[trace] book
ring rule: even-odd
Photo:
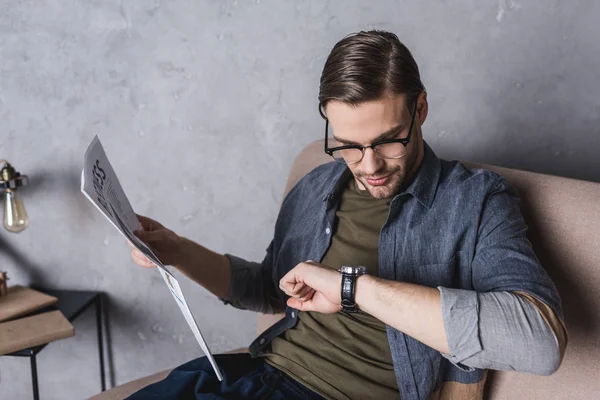
[[[0,323],[0,355],[8,354],[17,351],[73,336],[74,332],[73,326],[59,310],[55,310],[17,319]]]
[[[8,293],[0,298],[0,322],[2,322],[22,316],[47,307],[56,303],[57,302],[57,298],[27,287],[24,287],[19,285],[16,285],[8,287]]]

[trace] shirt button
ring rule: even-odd
[[[296,316],[295,312],[292,312],[291,314],[292,318],[295,318]]]
[[[326,231],[327,236],[328,235],[331,233],[331,229],[328,227],[327,227],[325,233]]]

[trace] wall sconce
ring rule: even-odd
[[[0,193],[4,192],[2,196],[4,201],[4,209],[3,224],[6,230],[16,233],[20,232],[26,228],[29,222],[27,213],[26,213],[23,202],[20,196],[17,192],[17,189],[28,184],[28,179],[26,175],[22,175],[13,168],[11,164],[4,160],[0,160],[0,165],[4,163],[4,167],[0,171]]]

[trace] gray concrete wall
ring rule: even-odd
[[[114,380],[117,384],[183,363],[202,354],[157,272],[140,269],[130,261],[128,246],[79,193],[79,176],[84,151],[94,134],[99,134],[135,209],[215,250],[260,260],[270,239],[288,169],[295,154],[306,144],[322,137],[323,124],[316,107],[320,72],[330,48],[345,34],[370,27],[395,31],[414,53],[429,92],[430,114],[423,131],[428,142],[442,155],[600,182],[600,116],[600,3],[594,0],[571,2],[554,0],[368,1],[130,1],[4,0],[0,5],[0,158],[7,158],[31,178],[31,186],[22,191],[31,220],[30,228],[17,236],[0,229],[0,268],[9,271],[13,283],[32,283],[58,288],[102,290],[108,294]],[[75,322],[76,337],[49,345],[39,356],[40,387],[44,399],[84,398],[99,391],[94,316],[89,312]],[[205,291],[182,278],[182,286],[209,344],[218,352],[249,344],[255,328],[255,316],[223,306]],[[0,398],[23,399],[31,397],[28,360],[0,358]]]

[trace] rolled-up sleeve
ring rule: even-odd
[[[267,253],[262,263],[248,261],[236,256],[229,254],[224,255],[229,259],[231,266],[231,277],[230,284],[227,296],[221,300],[225,303],[240,309],[255,311],[267,314],[272,314],[285,309],[277,293],[277,289],[272,277],[273,259],[273,241],[267,249]]]
[[[479,328],[479,300],[476,292],[474,291],[438,287],[441,296],[442,314],[449,347],[451,353],[449,355],[441,354],[448,359],[461,369],[471,371],[474,366],[466,366],[461,362],[469,357],[482,351]]]
[[[561,302],[557,290],[536,256],[526,234],[527,227],[520,209],[520,201],[515,190],[505,179],[499,178],[493,190],[489,192],[481,209],[475,249],[471,262],[472,290],[451,289],[440,287],[443,317],[451,354],[443,356],[462,369],[483,368],[520,371],[546,375],[555,371],[560,364],[566,343],[566,332],[562,323],[549,323],[562,320]]]
[[[556,371],[560,364],[564,350],[565,341],[561,324],[550,323],[558,320],[549,308],[540,309],[528,297],[509,292],[499,292],[479,293],[472,291],[440,287],[443,317],[450,350],[450,355],[441,354],[462,370],[471,370],[475,368],[502,370],[513,370],[543,375],[548,375]]]

